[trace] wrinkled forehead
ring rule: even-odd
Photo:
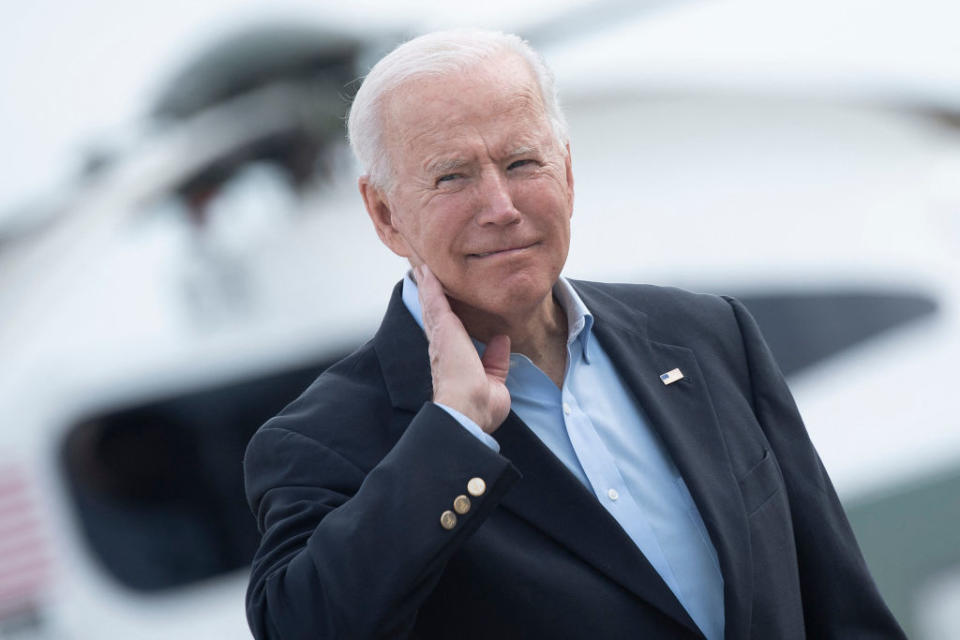
[[[407,79],[387,94],[381,115],[382,128],[386,149],[392,155],[409,146],[409,142],[427,132],[442,136],[445,130],[452,130],[465,123],[480,122],[492,114],[512,112],[526,116],[524,120],[528,125],[536,121],[549,126],[543,99],[535,75],[525,60],[513,54],[506,54],[462,69],[436,74],[420,74]]]

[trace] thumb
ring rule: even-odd
[[[509,371],[510,361],[510,340],[509,336],[500,334],[491,338],[481,359],[484,369],[487,374],[505,382]]]

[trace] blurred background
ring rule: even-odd
[[[554,68],[571,127],[577,198],[568,277],[656,283],[739,296],[754,313],[780,361],[886,600],[913,639],[960,638],[960,422],[955,371],[960,354],[960,8],[951,0],[762,2],[758,0],[486,1],[470,7],[434,2],[144,2],[4,2],[0,33],[0,533],[0,638],[248,638],[243,610],[246,570],[258,537],[243,497],[240,460],[248,437],[325,368],[371,336],[405,265],[380,245],[362,208],[342,124],[349,100],[370,64],[402,39],[439,27],[473,25],[516,31],[531,40]]]

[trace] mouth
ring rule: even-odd
[[[529,244],[520,245],[484,252],[472,253],[468,254],[468,258],[486,258],[496,256],[506,256],[522,252],[533,247],[538,243],[534,242]]]

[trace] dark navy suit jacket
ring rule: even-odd
[[[512,412],[495,434],[502,451],[493,452],[432,402],[426,338],[401,301],[398,284],[379,332],[371,341],[321,375],[303,395],[256,432],[245,458],[247,494],[263,537],[254,561],[247,600],[248,618],[256,638],[606,639],[611,638],[703,638],[662,579],[607,511]],[[650,286],[572,282],[595,318],[594,331],[685,479],[717,551],[724,581],[726,638],[786,639],[801,638],[902,638],[902,633],[878,594],[830,482],[809,439],[792,397],[751,316],[734,300]],[[487,487],[450,531],[440,526],[440,516],[477,476]],[[658,376],[677,367],[685,374],[682,380],[665,386]]]

